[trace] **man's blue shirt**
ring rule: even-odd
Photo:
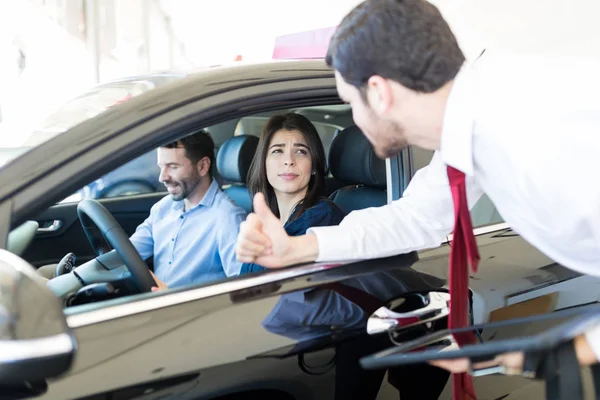
[[[200,203],[184,213],[184,201],[174,201],[169,194],[152,207],[149,216],[136,230],[130,239],[142,258],[146,259],[154,255],[154,271],[157,277],[171,287],[208,282],[239,274],[242,264],[236,260],[235,247],[240,224],[246,217],[245,211],[233,203],[226,194],[221,191],[217,183],[214,179]]]

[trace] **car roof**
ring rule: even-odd
[[[290,77],[294,76],[298,72],[316,72],[321,73],[324,69],[329,70],[333,76],[333,73],[322,58],[314,59],[288,59],[257,61],[237,61],[229,63],[204,67],[198,67],[186,69],[177,69],[163,70],[144,74],[132,75],[114,79],[98,84],[94,88],[111,85],[116,83],[131,82],[143,80],[164,82],[163,78],[172,78],[175,80],[191,77],[202,77],[213,74],[219,76],[224,73],[228,75],[231,71],[244,72],[254,75],[262,75],[266,77],[276,73],[288,72]],[[319,71],[312,71],[316,68]]]
[[[189,71],[186,78],[171,83],[168,85],[191,86],[195,86],[201,82],[208,82],[208,86],[221,89],[226,90],[230,87],[238,85],[245,82],[250,82],[259,83],[260,81],[277,80],[285,80],[309,78],[324,77],[332,78],[334,75],[333,71],[328,67],[323,59],[308,59],[306,60],[274,60],[266,62],[238,62],[234,64],[218,66],[193,70]]]

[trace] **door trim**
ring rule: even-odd
[[[230,279],[223,282],[197,288],[183,288],[171,290],[160,293],[147,294],[148,297],[139,300],[124,303],[122,299],[117,299],[119,304],[77,314],[67,315],[67,324],[72,329],[155,310],[206,298],[229,293],[253,287],[275,283],[283,280],[292,279],[304,275],[311,274],[344,264],[319,263],[315,264],[311,263],[291,269],[274,270],[270,273],[244,277],[240,279]],[[273,293],[279,292],[274,287]],[[270,294],[264,291],[261,295]],[[103,304],[116,301],[108,301]]]
[[[400,268],[409,267],[419,260],[416,252],[389,257],[369,260],[357,260],[341,261],[333,263],[310,263],[296,266],[292,268],[275,269],[269,272],[255,275],[246,275],[199,287],[184,287],[156,293],[148,293],[140,295],[133,301],[121,298],[102,302],[100,308],[93,304],[74,307],[66,310],[67,322],[68,326],[73,329],[142,313],[222,295],[228,295],[232,304],[245,302],[264,297],[277,295],[320,286],[332,282],[340,281],[366,273],[372,273]]]

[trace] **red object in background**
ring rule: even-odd
[[[114,104],[115,105],[123,103],[126,101],[130,100],[132,97],[131,93],[126,93],[128,94],[121,99],[117,100]]]
[[[273,59],[290,59],[313,58],[325,58],[330,40],[337,27],[325,28],[280,36],[275,39],[275,46],[273,54]]]

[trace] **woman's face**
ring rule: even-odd
[[[312,171],[312,166],[311,155],[304,136],[298,130],[279,130],[272,137],[268,147],[266,162],[266,172],[269,183],[273,188],[276,195],[286,194],[287,195],[297,195],[302,199],[306,194],[311,177]]]

